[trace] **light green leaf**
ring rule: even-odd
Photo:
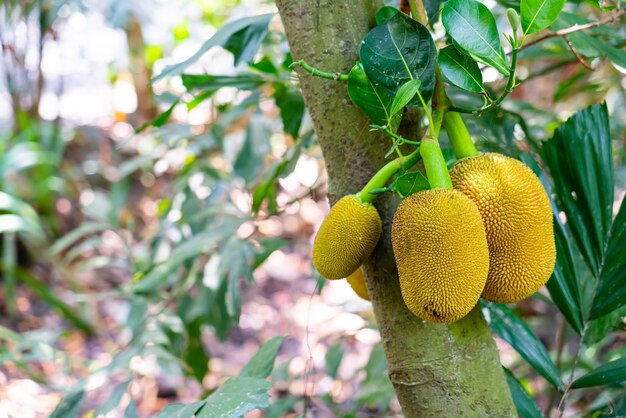
[[[271,374],[278,351],[285,338],[285,337],[280,336],[273,338],[261,346],[249,362],[244,367],[239,376],[247,377],[266,378]]]
[[[563,8],[566,0],[521,0],[520,7],[521,20],[524,36],[538,32],[550,26],[556,19]]]
[[[271,388],[271,384],[267,380],[256,378],[239,376],[228,380],[215,392],[205,399],[206,403],[199,412],[196,413],[196,418],[238,418],[249,412],[258,409],[266,409],[269,405],[269,394],[266,392]]]
[[[391,105],[390,113],[392,118],[403,110],[415,96],[419,89],[421,84],[420,80],[416,79],[407,82],[399,88],[395,96]]]

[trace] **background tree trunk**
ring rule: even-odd
[[[365,267],[368,286],[388,363],[389,374],[406,417],[508,417],[516,415],[494,341],[478,307],[462,320],[450,325],[437,325],[425,323],[408,311],[402,299],[390,240],[391,224],[399,200],[389,195],[375,201],[383,222],[383,236]],[[389,139],[368,130],[369,119],[349,101],[345,83],[316,78],[300,71],[301,88],[322,148],[330,180],[329,198],[332,204],[344,195],[357,192],[385,162],[384,155],[390,144]],[[375,0],[276,0],[291,48],[294,60],[303,59],[320,70],[348,72],[358,58],[358,50],[363,37],[374,24],[374,12],[383,4]]]

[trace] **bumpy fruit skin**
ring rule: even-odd
[[[523,299],[534,293],[546,283],[553,272],[556,254],[553,227],[553,218],[550,201],[538,177],[523,162],[495,153],[489,153],[459,161],[450,172],[454,188],[464,193],[475,203],[481,214],[487,235],[490,257],[490,268],[486,286],[481,297],[499,303],[512,303]]]
[[[355,195],[347,195],[340,199],[331,209],[327,217],[323,222],[316,236],[313,247],[313,263],[320,274],[328,279],[341,279],[347,277],[358,269],[372,252],[380,237],[382,229],[382,224],[379,214],[373,205],[360,202]]]
[[[457,190],[433,189],[412,194],[402,202],[395,215],[392,227],[392,241],[394,254],[398,268],[400,285],[403,298],[408,308],[417,316],[428,321],[438,323],[449,323],[460,319],[469,313],[476,304],[483,290],[487,277],[489,266],[489,257],[486,236],[480,214],[472,201]]]
[[[346,278],[347,281],[358,296],[365,300],[370,301],[369,293],[365,282],[365,278],[364,273],[362,267],[354,272]]]

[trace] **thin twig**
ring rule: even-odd
[[[525,49],[538,43],[550,38],[559,37],[564,37],[570,34],[577,32],[582,31],[603,25],[612,23],[626,11],[626,8],[620,8],[609,17],[595,22],[591,22],[586,24],[581,25],[577,24],[570,27],[555,31],[544,35],[530,42],[523,45],[521,49]],[[512,51],[507,53],[508,56]]]
[[[591,71],[595,70],[591,65],[587,63],[584,59],[578,52],[572,43],[567,35],[564,35],[563,37],[566,43],[570,49],[577,59],[583,66]]]

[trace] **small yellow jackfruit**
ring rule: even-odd
[[[478,210],[471,200],[457,190],[433,189],[416,193],[405,199],[396,212],[392,227],[392,241],[394,254],[398,268],[400,286],[403,298],[408,308],[417,316],[430,322],[441,323],[453,322],[467,315],[476,304],[483,290],[487,277],[489,266],[489,255],[484,227]]]
[[[365,300],[370,301],[369,293],[366,285],[365,280],[364,272],[362,266],[346,278],[347,281],[358,296]]]
[[[327,217],[323,222],[316,236],[313,247],[313,263],[320,274],[328,279],[339,279],[347,277],[358,269],[372,252],[380,237],[382,230],[382,222],[376,208],[370,203],[363,203],[354,195],[347,195],[340,199],[331,209]]]
[[[543,186],[533,171],[521,162],[497,153],[488,153],[461,160],[451,169],[450,174],[454,188],[461,191],[473,201],[480,211],[486,231],[490,257],[490,268],[487,283],[482,295],[485,299],[501,303],[512,303],[523,299],[534,293],[548,281],[554,268],[556,254],[553,227],[553,218],[550,201]]]

